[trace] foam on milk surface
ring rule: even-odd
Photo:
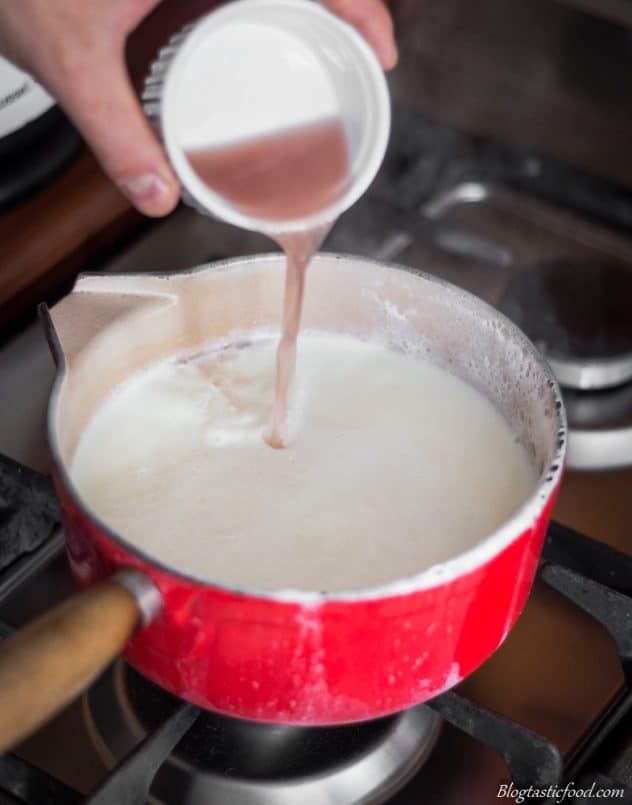
[[[224,584],[264,590],[283,589],[349,591],[412,575],[468,549],[510,517],[533,491],[537,476],[526,454],[492,404],[464,382],[432,364],[350,336],[309,333],[299,337],[299,358],[289,411],[290,448],[272,451],[263,439],[274,394],[275,339],[264,339],[247,347],[166,361],[130,378],[103,403],[81,438],[70,473],[81,496],[100,518],[128,540],[173,567]]]

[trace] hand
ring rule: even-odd
[[[125,43],[130,32],[159,4],[160,0],[54,0],[0,0],[0,52],[39,80],[55,96],[92,148],[104,169],[138,209],[148,215],[161,216],[171,211],[179,199],[179,186],[162,149],[141,109],[127,73],[124,57]],[[397,59],[391,18],[382,0],[323,0],[324,5],[359,29],[373,47],[385,69],[393,68]]]

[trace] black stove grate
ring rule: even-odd
[[[42,545],[50,535],[53,528],[60,520],[59,506],[50,479],[0,454],[0,572],[20,558],[34,551]]]
[[[554,786],[575,778],[579,787],[621,788],[625,796],[615,801],[632,804],[632,745],[617,741],[618,756],[608,765],[608,776],[596,773],[580,775],[589,760],[602,750],[611,735],[619,733],[632,711],[632,558],[557,523],[551,524],[545,544],[540,578],[601,623],[610,632],[618,648],[627,685],[604,718],[588,749],[566,769],[560,750],[554,744],[517,723],[485,709],[455,691],[446,692],[427,704],[448,722],[500,754],[517,788]],[[19,805],[144,805],[157,770],[197,720],[199,709],[184,703],[115,767],[87,798],[11,753],[0,757],[0,792]],[[15,578],[25,576],[25,565],[34,573],[61,547],[61,536],[51,536],[60,518],[51,480],[0,456],[0,599],[15,588]],[[13,630],[0,620],[0,641]]]
[[[193,725],[199,713],[199,709],[192,705],[184,704],[156,730],[144,740],[138,746],[103,782],[95,792],[87,798],[84,805],[142,805],[146,802],[153,779],[165,760]]]

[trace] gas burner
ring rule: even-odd
[[[575,469],[609,469],[628,466],[632,452],[632,382],[614,389],[599,391],[585,391],[569,390],[565,392],[564,398],[569,427],[573,437],[569,443],[569,461]]]
[[[322,792],[326,788],[328,801],[377,805],[386,801],[411,778],[428,756],[438,737],[441,719],[427,707],[416,707],[400,715],[362,724],[330,728],[294,727],[253,723],[206,712],[201,713],[192,728],[157,774],[152,789],[152,802],[164,805],[205,805],[209,802],[229,802],[233,805],[293,805],[297,802],[322,802]],[[92,687],[84,698],[84,714],[97,750],[108,767],[116,765],[148,734],[168,718],[183,703],[146,680],[122,661],[118,661]]]
[[[592,390],[612,388],[632,380],[632,271],[620,263],[564,259],[547,261],[524,269],[510,279],[498,307],[526,333],[547,358],[561,385],[569,389]]]

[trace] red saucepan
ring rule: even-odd
[[[360,259],[322,255],[311,266],[304,321],[309,328],[388,337],[395,346],[422,344],[431,357],[484,392],[497,406],[531,454],[540,474],[536,490],[515,515],[474,547],[444,563],[384,586],[345,594],[310,593],[278,594],[229,588],[211,579],[182,574],[143,553],[93,515],[74,491],[67,469],[81,433],[105,395],[129,374],[172,353],[239,330],[279,323],[284,265],[279,255],[225,262],[179,275],[83,276],[72,293],[43,315],[58,371],[49,411],[49,436],[70,564],[79,585],[90,588],[5,643],[0,652],[0,749],[12,744],[78,693],[119,651],[141,673],[173,694],[208,709],[251,720],[286,724],[327,725],[377,718],[422,702],[457,684],[494,652],[514,625],[529,594],[551,510],[561,479],[565,448],[565,419],[559,390],[546,364],[526,337],[503,316],[474,297],[431,277]]]

